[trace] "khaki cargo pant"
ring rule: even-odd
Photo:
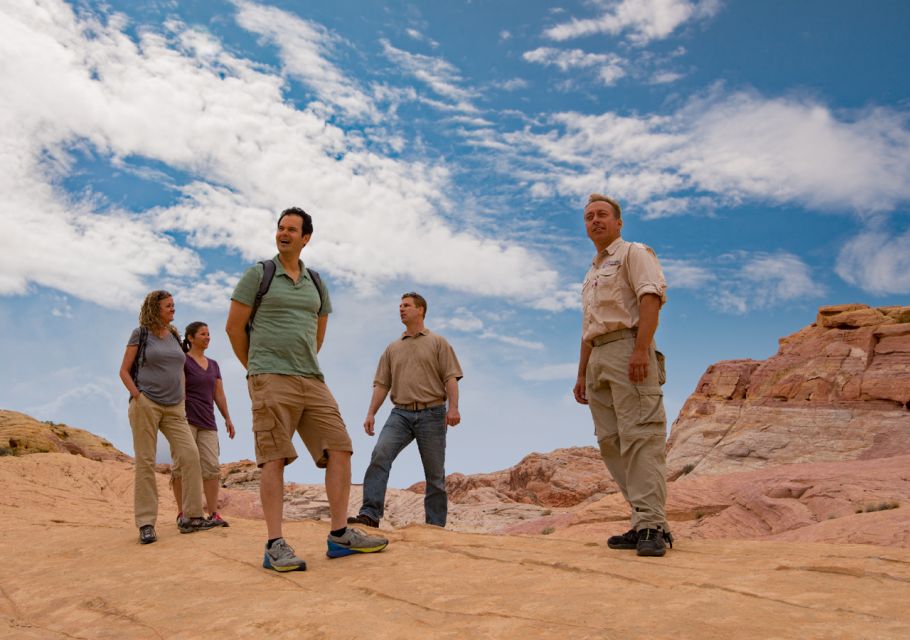
[[[663,393],[659,383],[660,367],[653,344],[649,351],[648,376],[642,384],[633,384],[628,378],[628,364],[634,345],[634,337],[629,337],[604,344],[593,348],[586,370],[586,392],[595,426],[595,432],[602,458],[625,498],[632,507],[632,525],[634,529],[657,528],[669,531],[665,513],[666,493],[665,465],[666,453],[666,418],[663,402]]]
[[[202,482],[198,450],[185,415],[184,402],[169,406],[156,403],[142,393],[129,403],[128,415],[133,436],[135,461],[134,506],[136,526],[155,525],[158,511],[158,496],[155,469],[158,430],[160,430],[169,442],[174,459],[178,462],[183,475],[182,498],[185,517],[203,517]]]

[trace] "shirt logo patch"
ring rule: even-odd
[[[605,262],[605,266],[617,266],[622,264],[622,260],[609,260]]]

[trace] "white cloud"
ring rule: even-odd
[[[69,319],[73,319],[73,311],[67,296],[59,295],[54,296],[55,303],[51,310],[51,316]]]
[[[718,0],[637,0],[624,0],[617,2],[608,2],[606,11],[596,18],[578,19],[574,18],[545,30],[544,35],[551,39],[559,41],[601,34],[616,36],[625,32],[628,40],[633,44],[644,45],[653,40],[665,39],[684,24],[709,18],[716,14],[722,4]]]
[[[412,53],[396,48],[387,39],[381,39],[381,43],[385,54],[388,59],[397,65],[402,72],[412,76],[425,84],[441,97],[451,101],[449,105],[461,111],[470,112],[478,111],[471,101],[477,96],[474,92],[463,87],[464,80],[456,67],[443,58],[435,57]]]
[[[544,346],[542,342],[521,338],[516,336],[495,331],[487,326],[485,322],[470,310],[460,307],[448,317],[433,322],[440,329],[451,329],[458,332],[472,334],[483,340],[493,340],[524,349],[542,350]]]
[[[406,162],[367,151],[361,137],[327,123],[321,112],[327,108],[348,109],[347,103],[298,110],[283,98],[284,80],[255,62],[231,56],[216,40],[192,30],[163,34],[139,25],[135,42],[123,30],[126,22],[115,14],[97,18],[87,11],[76,16],[63,1],[45,0],[38,3],[4,5],[0,12],[0,58],[18,62],[0,67],[0,82],[17,90],[0,92],[0,294],[23,294],[32,282],[108,306],[133,307],[146,290],[167,281],[186,283],[197,277],[203,284],[187,293],[196,304],[215,304],[232,275],[208,272],[196,249],[225,249],[251,261],[272,255],[275,212],[294,203],[314,213],[316,232],[304,258],[336,278],[365,291],[396,277],[549,308],[566,303],[555,273],[540,256],[507,240],[452,230],[445,221],[450,174],[443,162]],[[57,186],[72,171],[78,153],[89,153],[97,160],[140,165],[145,161],[191,179],[179,187],[180,201],[142,213],[106,211],[104,199],[88,194],[76,201]],[[439,77],[455,84],[454,70],[436,59],[414,58],[440,71]],[[536,286],[531,292],[526,285],[526,265],[538,265]],[[451,83],[439,89],[455,100],[469,95]],[[180,246],[171,234],[186,234],[187,246]],[[336,76],[336,87],[355,86]],[[256,11],[256,6],[241,3],[241,11]],[[298,38],[301,24],[290,23]]]
[[[884,108],[837,114],[814,100],[794,98],[767,98],[748,92],[725,94],[717,87],[707,96],[694,99],[671,115],[624,116],[611,112],[595,115],[571,112],[548,115],[548,125],[505,134],[499,139],[514,149],[514,163],[532,173],[537,192],[581,197],[593,190],[610,191],[651,217],[672,214],[693,204],[704,210],[748,200],[799,204],[816,210],[861,213],[888,211],[910,199],[910,132],[906,114]]]
[[[726,257],[739,265],[735,268],[721,269],[721,275],[715,281],[715,287],[710,294],[712,304],[718,308],[729,313],[742,314],[751,309],[765,309],[794,301],[821,298],[826,292],[825,287],[814,280],[810,268],[798,257],[784,251],[772,254],[763,253],[747,254],[734,254]]]
[[[429,45],[433,48],[439,48],[439,43],[431,38],[422,33],[418,30],[413,28],[407,28],[405,32],[410,37],[417,41],[425,43]]]
[[[230,305],[230,297],[239,279],[236,274],[229,274],[222,271],[218,271],[195,277],[183,282],[176,283],[171,289],[175,292],[176,302],[181,305],[188,304],[198,309],[216,311],[227,309]]]
[[[521,78],[513,78],[511,79],[494,83],[495,86],[506,91],[514,91],[526,88],[529,86],[528,81]]]
[[[651,84],[669,84],[677,81],[683,78],[684,74],[677,72],[663,70],[655,73],[651,78]]]
[[[448,318],[443,318],[435,321],[435,324],[441,328],[449,328],[466,333],[478,332],[484,328],[484,322],[468,309],[461,307],[455,310]]]
[[[910,294],[910,229],[900,234],[892,234],[882,228],[873,227],[847,242],[840,252],[835,272],[845,281],[877,295]]]
[[[564,72],[574,69],[581,69],[597,67],[598,76],[604,85],[611,86],[626,73],[623,67],[627,60],[617,55],[613,54],[591,53],[578,49],[565,50],[548,47],[542,47],[523,53],[523,60],[547,66],[555,66]]]
[[[287,72],[311,87],[322,101],[338,107],[348,116],[373,120],[378,119],[378,112],[371,99],[358,87],[356,82],[343,74],[327,57],[333,47],[342,40],[319,24],[299,17],[287,11],[242,0],[235,0],[238,24],[246,30],[259,34],[279,47],[281,60]],[[212,40],[207,48],[213,57],[221,46]]]
[[[660,260],[669,288],[674,289],[699,289],[713,280],[715,275],[707,268],[686,260],[674,259],[667,258]]]
[[[798,301],[819,299],[826,294],[826,287],[815,279],[809,266],[799,257],[784,251],[774,253],[760,252],[753,253],[740,251],[700,260],[672,258],[661,256],[660,261],[667,279],[670,299],[674,296],[674,291],[681,289],[691,290],[694,296],[706,299],[711,306],[723,312],[740,315],[754,309],[768,309]]]

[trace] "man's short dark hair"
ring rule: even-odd
[[[286,215],[294,215],[300,217],[302,220],[302,235],[308,235],[313,233],[312,217],[301,208],[297,207],[291,207],[282,211],[278,220],[278,226],[280,226],[281,222]]]
[[[408,292],[403,294],[402,294],[401,298],[411,298],[413,301],[416,307],[423,309],[423,317],[426,318],[427,308],[427,303],[424,297],[419,294],[415,292]]]

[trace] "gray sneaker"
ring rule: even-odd
[[[279,538],[273,543],[271,547],[266,546],[263,561],[263,568],[276,570],[280,572],[297,571],[306,571],[306,565],[305,561],[297,557],[294,551],[290,546],[283,538]]]
[[[327,542],[328,547],[327,554],[328,558],[337,558],[358,553],[371,553],[381,551],[387,547],[389,542],[386,538],[374,535],[369,535],[359,529],[348,526],[343,535],[339,536],[328,535]]]

